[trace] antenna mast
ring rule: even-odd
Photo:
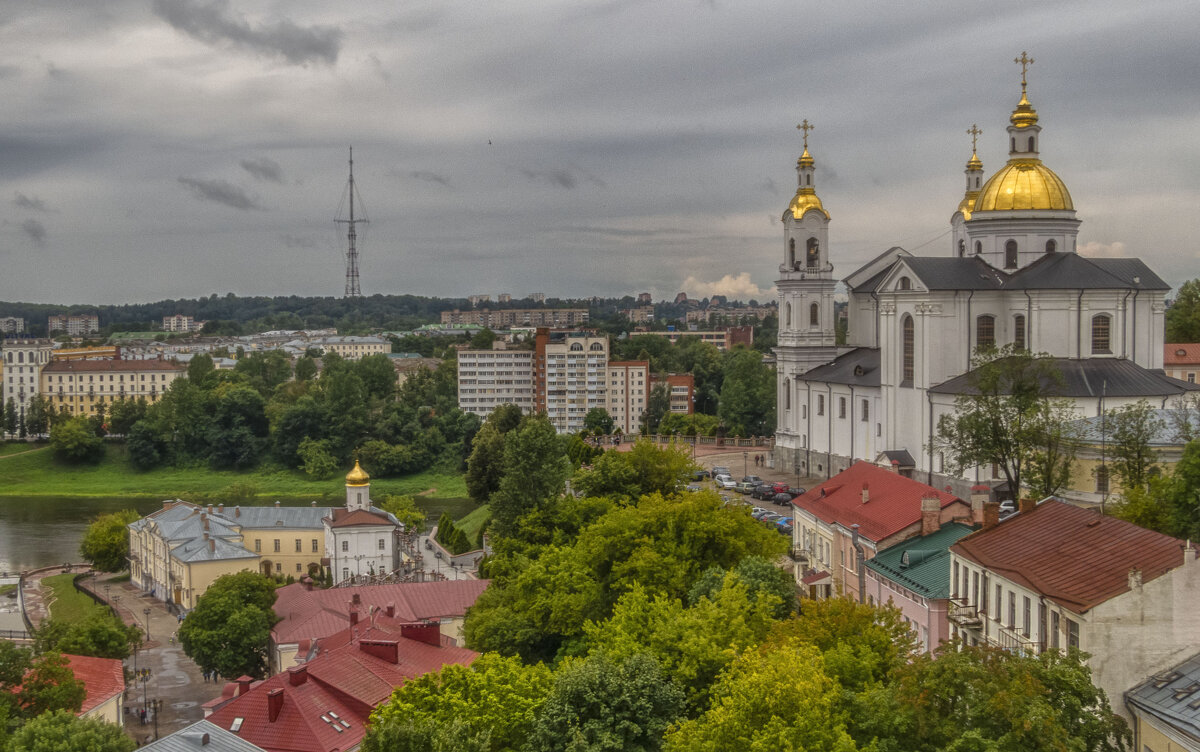
[[[357,237],[356,224],[369,222],[366,218],[356,219],[354,213],[355,184],[353,174],[353,150],[350,146],[349,157],[349,219],[334,219],[335,223],[346,224],[348,228],[347,239],[345,297],[350,298],[356,298],[361,297],[358,266],[358,255],[356,245]]]

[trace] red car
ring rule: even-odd
[[[778,482],[771,485],[773,490],[776,494],[785,493],[783,494],[789,493],[790,489],[788,484],[785,482]]]

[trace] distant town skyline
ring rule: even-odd
[[[0,127],[0,301],[105,304],[218,295],[342,295],[345,236],[333,223],[346,182],[348,146],[355,149],[355,176],[370,223],[358,235],[362,293],[456,296],[540,291],[564,297],[637,295],[771,299],[783,242],[779,218],[794,191],[800,120],[809,119],[818,192],[831,216],[830,251],[839,278],[893,245],[924,254],[949,252],[949,220],[961,197],[972,124],[980,127],[979,155],[989,176],[1008,158],[1004,128],[1019,93],[1021,51],[1030,54],[1029,97],[1041,116],[1041,158],[1067,183],[1082,222],[1079,247],[1086,255],[1139,256],[1173,286],[1200,275],[1193,238],[1197,233],[1200,85],[1194,78],[1194,5],[1181,0],[1131,5],[1110,0],[989,6],[974,13],[959,4],[809,6],[778,2],[579,0],[489,5],[417,0],[400,6],[373,0],[348,6],[304,0],[283,4],[251,0],[117,0],[95,5],[49,0],[10,7],[0,17],[0,92],[6,104]]]

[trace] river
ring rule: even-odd
[[[9,573],[82,560],[79,554],[79,544],[91,520],[100,515],[130,508],[144,515],[161,507],[161,501],[150,499],[56,497],[38,497],[30,499],[0,497],[0,573]],[[427,524],[434,524],[443,511],[448,511],[453,518],[460,518],[475,507],[470,499],[450,498],[441,499],[417,497],[418,504],[427,516]],[[288,506],[308,506],[312,501],[305,499],[280,499],[282,504]]]

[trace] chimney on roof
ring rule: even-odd
[[[394,618],[396,609],[394,603],[388,603],[385,608],[385,612],[386,616],[390,618]]]
[[[990,499],[990,487],[983,485],[976,485],[971,488],[970,501],[972,522],[976,525],[982,525],[984,520],[983,517],[984,503]]]
[[[273,723],[277,720],[282,709],[283,701],[283,690],[280,688],[271,689],[267,694],[267,698],[269,722]]]
[[[275,508],[279,508],[281,505],[281,504],[279,500],[276,500],[274,503]]]
[[[940,528],[940,523],[941,501],[940,497],[930,494],[921,498],[921,535],[924,536],[937,532]]]
[[[224,505],[225,504],[221,503],[217,505],[217,513],[219,514],[223,514],[224,512]]]
[[[313,508],[317,508],[317,504],[316,500],[312,500],[309,505]]]
[[[394,640],[359,640],[359,649],[368,654],[393,664],[399,664],[399,657],[398,642]]]
[[[1183,551],[1184,551],[1184,565],[1193,563],[1197,561],[1197,548],[1195,543],[1190,539],[1186,541]]]
[[[215,538],[209,538],[208,541],[209,547],[209,551],[215,554]]]
[[[313,581],[311,577],[306,575],[299,580],[304,590],[311,592],[313,589]]]
[[[407,638],[423,642],[435,646],[440,646],[441,642],[440,629],[437,623],[421,623],[405,624],[401,625],[401,636]]]
[[[359,614],[358,610],[351,605],[349,612],[349,621],[351,626],[357,625],[359,618]]]
[[[1142,571],[1135,566],[1130,569],[1128,573],[1128,585],[1131,590],[1138,590],[1142,587],[1143,581]]]
[[[209,521],[206,515],[202,515],[203,529],[206,531],[210,530]]]
[[[1036,501],[1030,498],[1023,497],[1018,500],[1018,511],[1022,513],[1030,513],[1036,509]]]
[[[213,513],[214,509],[212,503],[208,504],[206,508],[207,510],[207,514],[210,515]]]
[[[247,675],[242,675],[235,680],[238,686],[237,695],[235,696],[242,696],[248,692],[253,681],[253,678]]]
[[[983,510],[982,529],[987,530],[999,524],[1000,503],[989,499],[983,502]]]
[[[869,501],[869,490],[868,483],[864,481],[862,488],[861,494],[862,498],[862,503],[866,505]]]
[[[303,684],[308,680],[307,671],[307,664],[300,664],[287,669],[289,684],[292,686],[298,686]]]
[[[235,518],[241,517],[240,516],[240,505],[235,507]]]

